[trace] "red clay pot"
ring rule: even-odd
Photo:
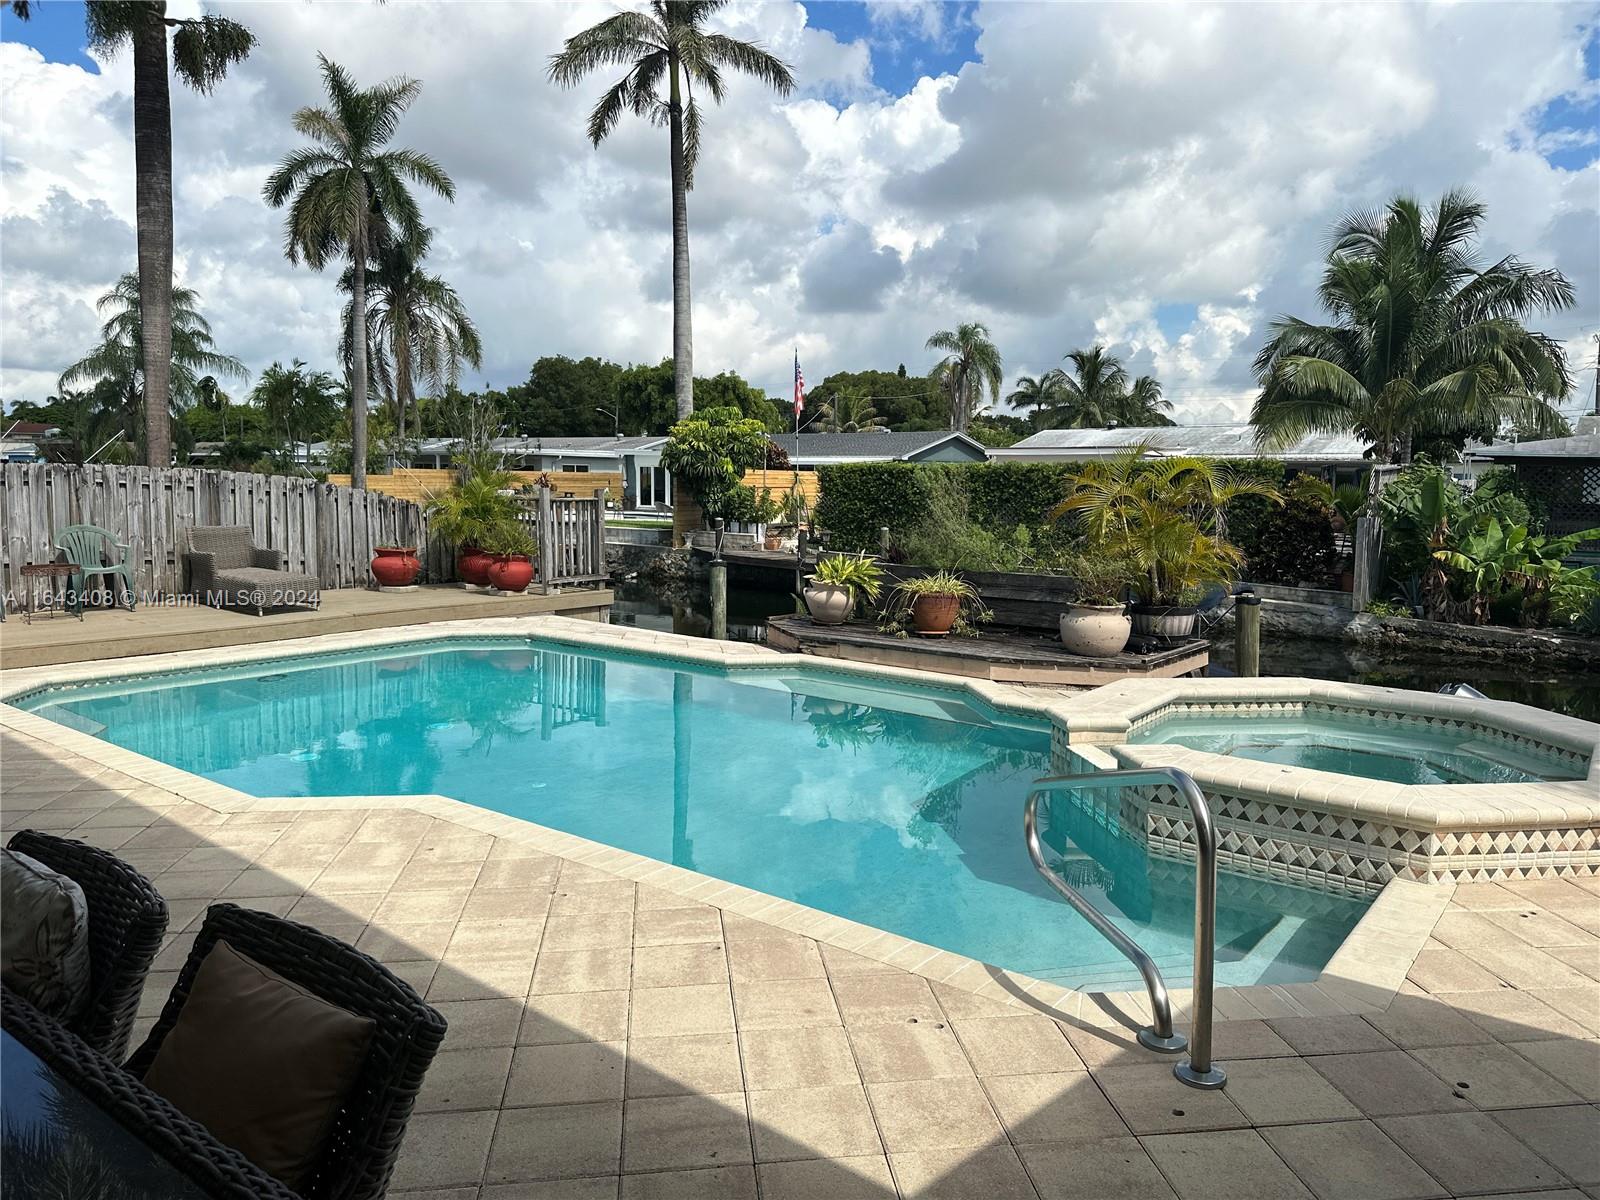
[[[511,556],[497,555],[490,558],[487,568],[487,576],[489,584],[503,591],[521,593],[531,584],[534,574],[533,564],[527,556]]]
[[[944,636],[948,634],[960,611],[961,600],[958,596],[929,595],[917,595],[913,602],[911,614],[914,631],[921,636]]]
[[[478,586],[488,586],[489,582],[487,570],[492,557],[476,547],[465,546],[460,549],[457,561],[457,573],[462,582]]]
[[[421,570],[421,564],[415,553],[415,547],[382,547],[375,547],[375,556],[371,563],[371,573],[381,587],[404,587],[414,583]]]

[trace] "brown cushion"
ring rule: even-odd
[[[230,1146],[291,1187],[296,1187],[315,1163],[339,1105],[358,1075],[375,1023],[333,1005],[256,962],[220,939],[201,963],[187,999],[145,1074],[145,1083]]]

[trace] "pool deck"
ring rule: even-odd
[[[210,903],[218,898],[289,915],[363,947],[421,990],[451,1023],[412,1119],[391,1195],[430,1200],[704,1197],[835,1200],[891,1198],[1316,1197],[1320,1200],[1536,1194],[1570,1200],[1600,1193],[1600,880],[1547,878],[1453,885],[1393,882],[1341,954],[1349,988],[1220,988],[1215,1057],[1230,1075],[1224,1092],[1194,1092],[1171,1078],[1170,1062],[1133,1042],[1142,996],[1027,991],[1000,971],[977,983],[950,962],[896,960],[911,943],[858,942],[822,915],[531,825],[437,797],[255,800],[172,770],[140,770],[135,757],[0,705],[0,826],[62,832],[114,850],[149,874],[172,906],[172,928],[149,981],[136,1038],[152,1023]],[[727,645],[715,651],[730,661],[771,652]],[[663,648],[685,639],[634,635]]]
[[[429,622],[482,619],[488,617],[552,614],[597,616],[611,601],[611,592],[601,589],[577,589],[551,596],[471,593],[455,585],[424,585],[413,591],[388,592],[359,589],[324,590],[318,610],[280,610],[260,615],[193,604],[145,605],[131,612],[124,609],[90,609],[81,621],[67,614],[41,615],[28,622],[21,614],[9,614],[0,629],[0,668],[12,669],[271,642],[327,634],[386,628]]]

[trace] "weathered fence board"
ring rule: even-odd
[[[534,537],[537,545],[538,583],[547,590],[559,586],[603,582],[607,576],[605,556],[605,489],[597,489],[592,498],[556,497],[549,488],[540,488],[534,501],[523,500],[520,505],[520,519]]]
[[[429,546],[425,513],[417,504],[373,492],[364,492],[307,479],[183,468],[162,471],[143,467],[0,463],[0,582],[7,604],[15,607],[22,596],[20,569],[24,564],[57,560],[57,531],[74,523],[100,526],[126,544],[136,568],[135,590],[146,597],[179,594],[186,590],[183,557],[187,530],[197,525],[249,525],[257,545],[284,551],[290,568],[317,576],[325,589],[367,586],[373,547],[394,544],[424,547],[431,580],[453,578],[453,559],[446,549]]]

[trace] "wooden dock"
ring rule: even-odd
[[[879,632],[873,625],[860,621],[841,626],[823,626],[799,615],[767,618],[767,644],[772,648],[817,656],[988,679],[997,682],[1082,687],[1092,687],[1128,677],[1168,678],[1201,673],[1209,662],[1209,643],[1196,639],[1148,653],[1125,653],[1109,658],[1091,658],[1065,653],[1057,639],[1029,630],[988,631],[977,637],[922,638],[914,635],[904,638]]]

